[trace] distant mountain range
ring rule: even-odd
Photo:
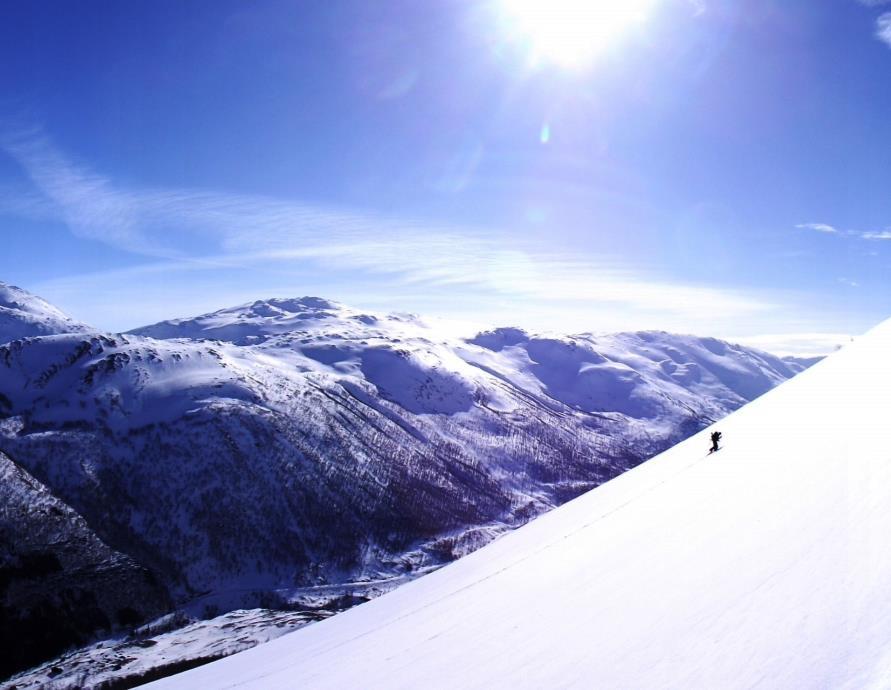
[[[465,340],[441,333],[413,315],[368,313],[315,297],[259,301],[197,317],[163,322],[124,334],[103,334],[75,321],[26,291],[0,283],[0,491],[11,498],[0,510],[0,533],[19,535],[0,544],[0,606],[16,615],[0,624],[3,640],[29,630],[18,646],[33,651],[0,667],[1,677],[97,635],[182,607],[208,614],[244,607],[322,606],[373,583],[395,581],[446,563],[621,473],[745,404],[805,368],[811,362],[778,357],[718,340],[658,332],[555,336],[502,327]],[[75,617],[80,624],[57,639],[39,633],[55,622]],[[123,593],[120,598],[102,595],[111,588]]]

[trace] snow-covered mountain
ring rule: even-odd
[[[133,330],[133,334],[162,339],[177,338],[225,340],[240,345],[247,345],[265,341],[274,336],[307,329],[316,330],[321,325],[335,326],[346,331],[335,331],[335,336],[352,332],[348,325],[353,321],[369,326],[375,323],[378,317],[351,310],[334,302],[316,297],[305,297],[300,299],[270,299],[221,310],[192,318],[175,319]],[[392,315],[389,320],[399,320],[400,316]],[[405,316],[405,320],[413,320],[411,316]]]
[[[717,453],[707,454],[709,428],[618,478],[557,509],[459,561],[373,601],[259,647],[154,684],[152,688],[369,688],[620,688],[651,689],[834,688],[859,690],[891,687],[891,587],[891,548],[891,467],[887,451],[891,438],[887,415],[891,405],[891,323],[887,323],[720,422],[725,446]]]
[[[93,330],[85,324],[75,321],[61,311],[44,300],[20,288],[0,281],[0,343],[31,336],[76,332],[83,333]]]
[[[346,590],[363,597],[471,552],[501,534],[623,472],[793,376],[800,367],[763,353],[712,339],[648,332],[602,336],[551,336],[501,328],[465,341],[441,334],[414,316],[369,314],[317,298],[258,302],[191,319],[167,322],[124,335],[73,333],[15,340],[0,347],[0,451],[79,515],[102,542],[152,572],[177,605],[207,612],[283,604],[336,609]]]
[[[479,334],[465,342],[440,336],[411,314],[378,315],[353,310],[326,299],[308,297],[260,301],[192,318],[168,321],[132,331],[133,334],[168,339],[213,339],[240,345],[260,345],[258,349],[279,356],[292,350],[328,372],[358,374],[375,385],[384,397],[396,397],[403,408],[416,412],[449,412],[427,408],[437,403],[410,398],[417,387],[402,360],[422,352],[433,356],[428,369],[438,370],[435,383],[443,386],[441,401],[446,408],[457,404],[463,388],[449,373],[459,374],[457,378],[474,379],[481,371],[516,389],[535,392],[537,398],[554,401],[583,412],[618,412],[635,419],[657,419],[666,405],[678,404],[671,396],[699,399],[699,405],[717,400],[722,408],[714,410],[720,414],[758,396],[813,363],[793,358],[780,359],[759,351],[712,339],[648,332],[607,335],[547,336],[530,334],[515,328],[501,328]],[[425,362],[410,362],[410,368],[423,369]],[[304,359],[300,368],[313,368]]]

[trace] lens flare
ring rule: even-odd
[[[548,62],[567,68],[585,67],[624,36],[630,28],[645,21],[658,0],[500,0],[500,7],[505,25],[511,38],[523,44],[529,51],[533,63]]]

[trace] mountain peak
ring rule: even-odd
[[[306,310],[334,310],[341,309],[343,306],[336,302],[319,297],[309,296],[305,296],[298,298],[272,298],[264,302],[277,308],[294,313]],[[261,303],[262,301],[253,303],[256,304]]]
[[[342,305],[319,297],[306,296],[298,298],[274,298],[255,301],[249,304],[221,311],[228,312],[236,312],[243,311],[262,318],[279,318],[297,315],[325,316],[331,313],[343,309]]]
[[[258,300],[192,317],[168,320],[133,330],[129,333],[161,339],[182,338],[224,340],[240,345],[255,344],[284,333],[304,330],[319,323],[348,316],[353,313],[342,304],[316,296],[304,296],[295,298],[273,298]]]
[[[85,324],[76,321],[43,299],[19,287],[0,281],[0,343],[27,337],[76,332],[85,332],[93,329]]]
[[[527,332],[519,328],[513,327],[502,327],[480,332],[465,342],[467,342],[499,353],[504,348],[524,343],[528,341],[530,336]]]
[[[0,281],[0,308],[25,312],[36,313],[53,313],[60,318],[67,318],[62,312],[41,298],[17,286]]]

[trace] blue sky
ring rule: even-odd
[[[519,25],[511,0],[188,2],[60,2],[6,3],[0,27],[0,278],[36,292],[81,320],[115,331],[271,296],[321,295],[363,308],[408,311],[465,322],[577,332],[656,328],[734,338],[780,351],[809,351],[864,331],[891,314],[888,277],[891,258],[891,81],[891,4],[875,0],[635,0],[647,9],[582,64],[566,64],[543,52],[534,28]],[[553,0],[538,11],[578,12],[577,1]],[[597,0],[598,12],[623,4]]]

